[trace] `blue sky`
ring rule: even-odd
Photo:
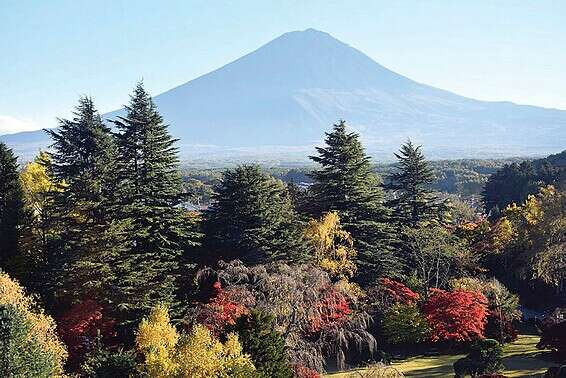
[[[566,109],[566,2],[541,0],[491,1],[336,1],[326,0],[294,1],[156,1],[0,0],[0,133],[55,126],[57,117],[68,117],[80,94],[92,95],[101,112],[111,111],[125,103],[134,84],[142,77],[151,94],[157,94],[221,66],[249,52],[285,32],[312,27],[324,31],[362,51],[386,67],[418,81],[471,97],[488,100],[509,100],[519,103]]]

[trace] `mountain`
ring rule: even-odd
[[[413,81],[382,66],[361,52],[321,31],[310,29],[284,34],[256,50],[216,70],[154,97],[155,102],[167,122],[173,135],[180,139],[182,156],[205,159],[263,156],[306,156],[323,137],[323,132],[340,119],[345,119],[354,130],[360,132],[369,152],[380,157],[389,157],[408,137],[423,145],[429,157],[489,157],[519,155],[540,155],[563,150],[566,145],[566,111],[514,104],[509,102],[489,102],[475,100]],[[37,133],[21,133],[1,137],[19,151],[26,150],[33,135],[33,148],[37,148]],[[121,112],[117,111],[104,115],[110,119]]]

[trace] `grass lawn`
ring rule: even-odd
[[[531,335],[520,335],[518,339],[514,342],[505,346],[504,351],[504,358],[503,362],[507,369],[502,374],[509,377],[538,377],[550,367],[557,365],[539,358],[544,352],[535,348],[540,337]],[[396,362],[391,365],[403,373],[407,377],[428,377],[432,378],[437,377],[453,377],[453,373],[452,364],[464,355],[442,355],[438,356],[415,357],[405,360]],[[338,378],[355,377],[355,375],[349,375],[353,372],[346,372],[344,373],[336,373],[327,375],[327,377]]]

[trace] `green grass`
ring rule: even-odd
[[[542,355],[548,352],[540,351],[535,347],[540,337],[531,335],[520,335],[518,339],[514,342],[505,346],[503,362],[506,368],[503,374],[509,377],[536,377],[541,376],[550,366],[557,366],[554,363],[540,359]],[[452,363],[465,355],[440,355],[438,356],[421,356],[395,362],[391,365],[408,377],[432,378],[439,377],[453,377]],[[350,377],[351,372],[336,373],[327,375],[330,378],[343,378]]]

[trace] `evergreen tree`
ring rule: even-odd
[[[53,201],[49,202],[51,215],[54,219],[55,232],[60,236],[56,243],[51,243],[48,263],[52,270],[51,274],[52,288],[62,297],[69,297],[78,300],[88,296],[93,296],[103,299],[111,298],[114,291],[111,287],[114,275],[113,266],[124,247],[123,237],[127,230],[125,223],[116,222],[112,204],[115,188],[116,146],[109,128],[103,123],[90,98],[84,97],[79,100],[72,120],[61,119],[58,130],[46,130],[53,140],[52,160],[49,168],[58,186],[52,192]]]
[[[390,201],[390,206],[393,208],[396,220],[400,225],[408,227],[417,227],[420,223],[440,220],[444,205],[432,192],[429,188],[434,180],[434,175],[432,170],[429,166],[421,150],[421,146],[414,146],[410,140],[402,146],[399,153],[394,155],[398,158],[398,171],[391,175],[389,189],[393,190],[395,198]]]
[[[289,378],[293,377],[293,371],[291,368],[285,345],[285,340],[274,328],[274,321],[273,317],[258,310],[252,310],[250,313],[239,318],[235,325],[230,328],[236,331],[245,353],[249,354],[257,370],[256,374],[258,378]]]
[[[56,356],[52,355],[49,350],[43,347],[39,340],[39,336],[35,333],[32,325],[22,312],[18,310],[15,306],[7,304],[0,304],[0,376],[5,377],[50,377],[57,376],[61,373],[58,368]]]
[[[312,216],[319,217],[328,211],[338,211],[344,228],[354,238],[354,247],[358,252],[358,279],[366,282],[374,279],[379,276],[389,276],[397,274],[400,269],[397,258],[393,254],[391,247],[393,241],[390,227],[388,221],[390,215],[388,209],[384,205],[384,195],[379,177],[372,172],[370,164],[370,158],[366,155],[359,139],[359,135],[355,133],[347,133],[345,121],[339,121],[330,133],[326,133],[326,147],[317,147],[318,156],[309,157],[321,165],[320,169],[314,171],[311,175],[315,182],[311,187],[315,204]]]
[[[8,272],[12,272],[16,258],[18,257],[19,245],[19,240],[21,235],[21,231],[25,224],[26,216],[24,209],[24,196],[19,177],[17,160],[12,151],[4,143],[0,142],[0,268]]]
[[[238,259],[248,263],[261,263],[281,259],[291,259],[300,258],[304,251],[304,244],[302,235],[298,227],[295,214],[288,190],[282,182],[262,172],[259,166],[254,165],[248,166],[244,165],[232,170],[227,170],[224,174],[220,184],[216,189],[213,203],[205,216],[204,228],[205,232],[205,249],[214,253],[214,258],[227,260]]]
[[[168,128],[142,84],[138,83],[131,96],[130,103],[126,108],[126,115],[114,121],[118,128],[118,180],[119,184],[117,205],[120,218],[128,222],[132,228],[128,236],[128,250],[122,256],[117,266],[120,279],[115,284],[122,296],[118,300],[118,306],[125,311],[126,320],[133,320],[139,317],[160,302],[173,304],[176,290],[176,277],[178,273],[178,261],[185,245],[192,245],[195,235],[187,225],[187,220],[180,205],[183,199],[175,141],[168,132]]]

